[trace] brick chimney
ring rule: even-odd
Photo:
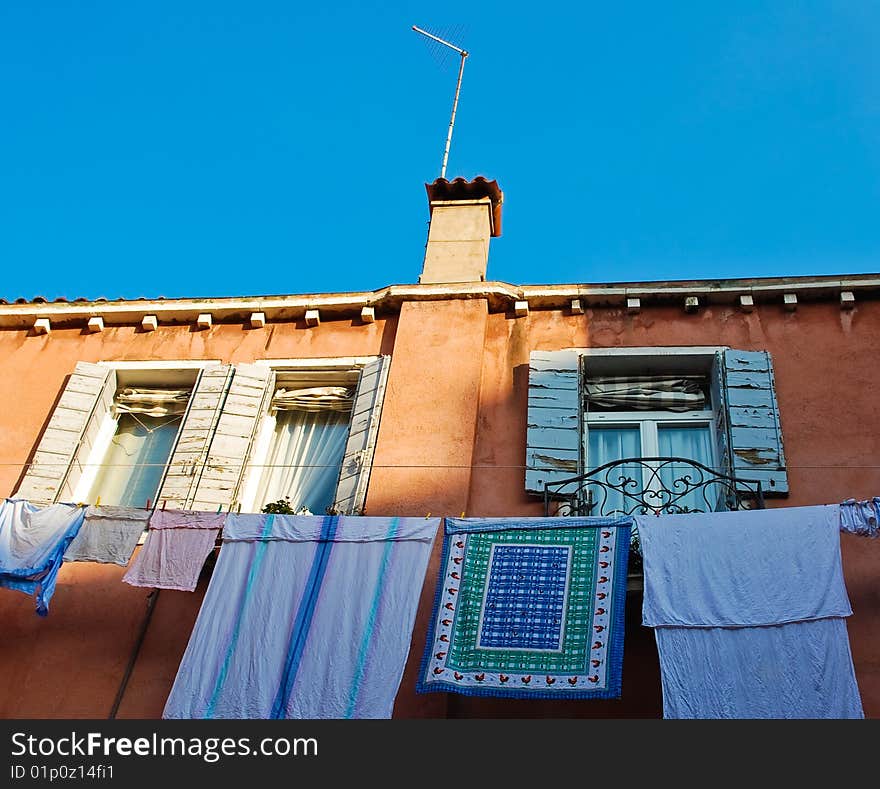
[[[489,181],[479,176],[470,181],[460,177],[450,182],[443,178],[439,178],[426,186],[429,201],[430,221],[425,257],[419,283],[483,282],[486,278],[490,237],[500,236],[503,194],[495,180]]]

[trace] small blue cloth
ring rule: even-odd
[[[37,615],[44,616],[48,615],[48,604],[54,592],[58,573],[67,547],[76,536],[84,520],[85,507],[66,504],[55,504],[41,508],[24,500],[5,499],[0,506],[0,586],[35,595]]]
[[[874,538],[880,537],[880,498],[875,497],[870,500],[857,501],[853,499],[848,499],[840,504],[840,528],[841,532]]]

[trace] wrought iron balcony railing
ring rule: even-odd
[[[761,481],[735,478],[690,459],[674,457],[624,458],[605,464],[582,475],[544,484],[545,515],[609,516],[677,514],[696,512],[712,512],[742,509],[765,508]]]
[[[544,515],[599,516],[615,517],[619,516],[675,514],[765,508],[761,481],[735,478],[692,460],[674,457],[651,457],[647,458],[627,458],[605,464],[579,476],[544,485]],[[628,573],[635,579],[631,588],[641,589],[642,556],[638,531],[633,529]]]

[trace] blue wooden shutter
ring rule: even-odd
[[[549,352],[537,351],[530,353],[526,461],[526,491],[543,494],[545,483],[557,481],[580,474],[582,468],[581,451],[581,424],[579,356],[575,350]]]
[[[770,353],[763,351],[745,351],[730,349],[724,351],[724,377],[732,469],[735,477],[760,480],[765,495],[784,495],[789,493],[779,413]]]
[[[710,394],[714,415],[714,429],[718,462],[715,469],[724,474],[731,475],[733,471],[731,459],[729,414],[726,395],[725,372],[725,351],[717,351],[715,355],[710,376]]]

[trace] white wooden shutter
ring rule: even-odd
[[[359,514],[363,508],[369,480],[390,364],[391,356],[380,356],[365,365],[361,372],[354,400],[349,435],[342,464],[333,507],[338,514]]]
[[[232,380],[215,427],[204,467],[197,472],[197,480],[190,508],[196,510],[231,510],[237,502],[240,483],[245,469],[260,417],[265,410],[274,384],[275,373],[267,366],[248,364],[235,365]]]
[[[116,387],[116,373],[108,367],[86,362],[78,362],[75,367],[51,416],[26,473],[13,496],[42,504],[58,501],[70,501],[102,421],[111,407]]]
[[[176,445],[170,459],[167,472],[157,496],[157,504],[172,509],[188,509],[192,503],[200,473],[204,466],[209,448],[232,380],[233,365],[216,365],[204,369],[201,373],[191,396],[190,403],[179,433]]]
[[[580,474],[582,466],[579,355],[574,349],[550,352],[536,351],[530,354],[528,402],[525,487],[528,492],[543,494],[545,484],[559,481]]]

